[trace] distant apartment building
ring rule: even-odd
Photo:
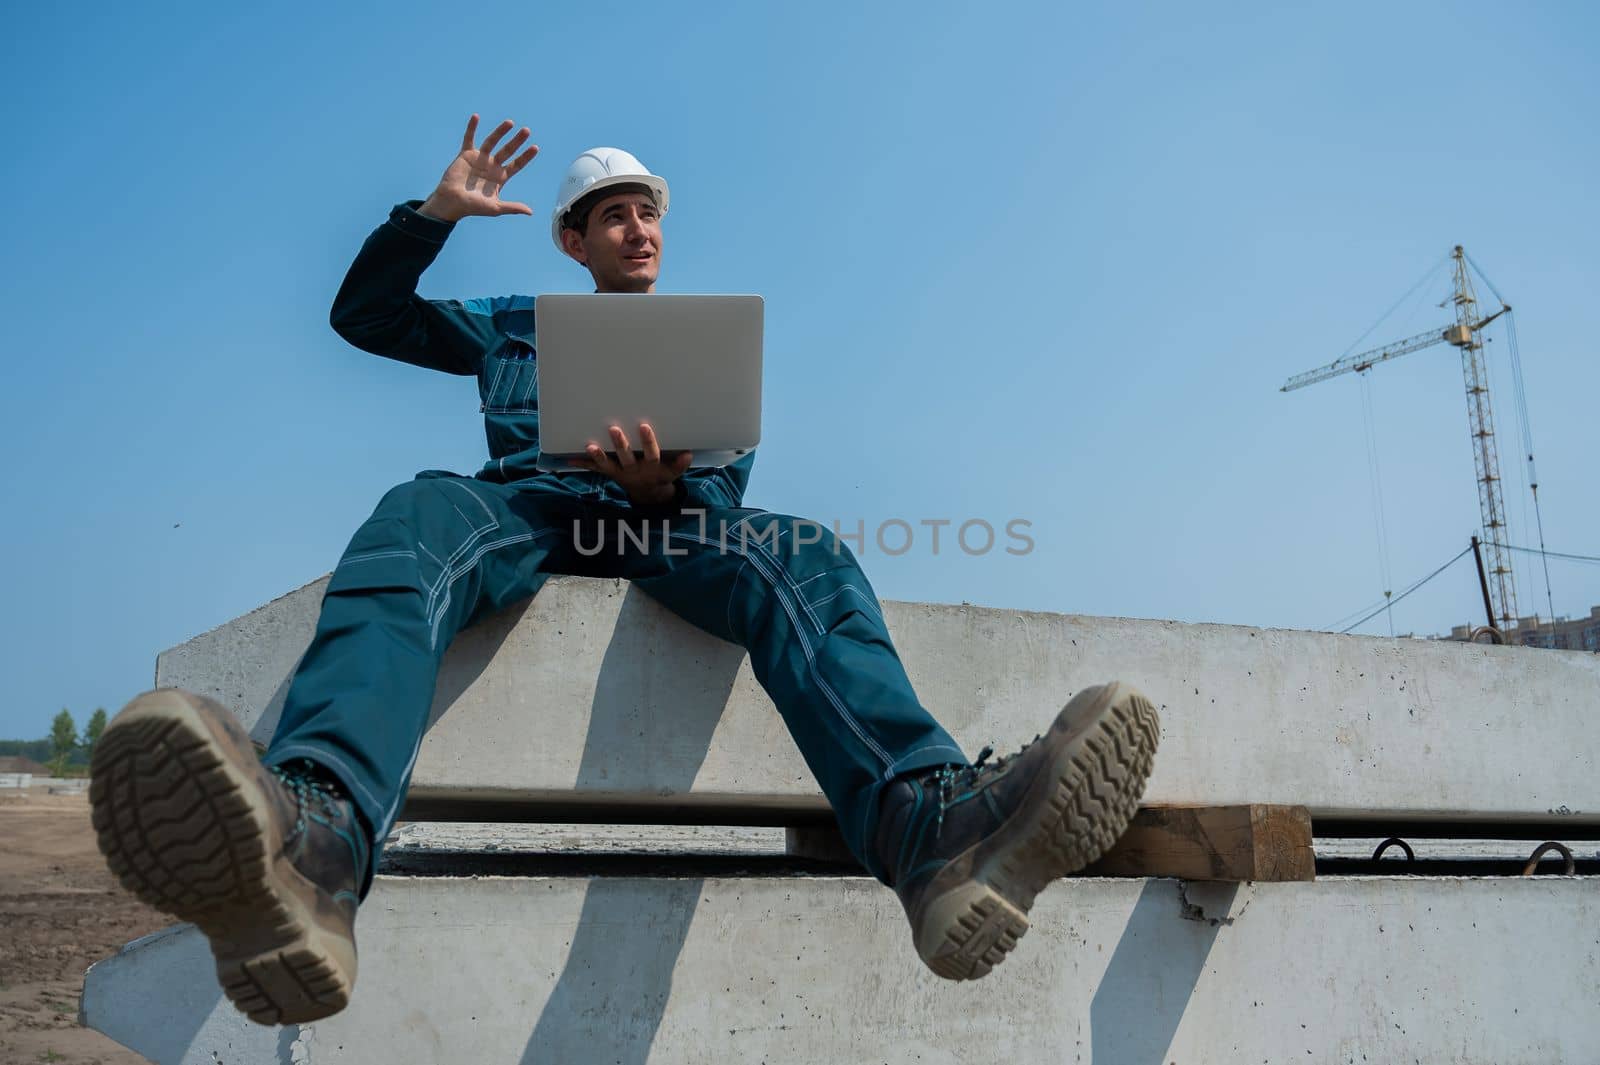
[[[1542,621],[1536,616],[1520,618],[1515,627],[1503,633],[1506,643],[1545,648],[1600,652],[1600,606],[1594,606],[1588,617],[1575,619],[1558,617],[1551,621]],[[1453,626],[1448,639],[1459,641],[1470,640],[1475,627],[1466,625]]]

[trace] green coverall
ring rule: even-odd
[[[755,675],[778,709],[833,809],[850,850],[881,880],[871,847],[878,794],[897,775],[968,760],[915,696],[886,629],[875,594],[851,552],[833,533],[809,521],[740,506],[754,453],[724,467],[692,468],[680,479],[674,504],[632,507],[618,484],[595,472],[539,472],[533,300],[522,296],[466,301],[423,300],[414,289],[454,226],[419,214],[412,201],[397,206],[364,243],[335,299],[330,320],[340,336],[366,351],[443,372],[477,376],[491,461],[472,478],[430,470],[388,492],[355,536],[332,574],[313,641],[297,670],[265,761],[271,766],[308,758],[340,781],[371,832],[373,866],[402,802],[429,715],[440,661],[455,634],[478,618],[535,593],[551,573],[627,578],[680,617],[747,650]]]

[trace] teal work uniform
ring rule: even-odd
[[[330,318],[337,333],[360,349],[434,370],[478,378],[490,460],[473,478],[430,470],[388,492],[353,538],[331,577],[312,643],[297,670],[265,761],[271,766],[308,758],[340,781],[371,832],[374,864],[401,804],[428,718],[441,658],[457,632],[486,614],[534,594],[551,573],[623,578],[700,629],[746,648],[755,675],[776,706],[833,809],[850,850],[881,880],[871,841],[879,792],[895,776],[948,764],[967,764],[963,753],[916,698],[886,629],[878,600],[854,556],[832,531],[799,518],[741,506],[754,452],[725,467],[691,468],[678,482],[674,501],[655,507],[631,507],[621,486],[597,472],[539,472],[533,299],[522,296],[463,301],[422,299],[414,289],[454,226],[417,213],[412,201],[397,206],[363,244],[336,297]]]

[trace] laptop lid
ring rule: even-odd
[[[763,299],[755,295],[599,294],[540,294],[535,301],[541,469],[565,469],[592,441],[611,451],[608,425],[622,425],[637,451],[639,422],[650,422],[664,451],[692,450],[694,466],[723,465],[755,447],[760,441]]]

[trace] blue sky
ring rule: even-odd
[[[326,572],[385,488],[425,468],[476,469],[484,449],[473,384],[358,353],[329,331],[327,308],[353,252],[395,201],[425,197],[456,150],[468,114],[529,124],[544,152],[510,187],[537,216],[464,221],[422,283],[428,297],[582,290],[585,277],[549,244],[547,213],[566,162],[596,144],[627,147],[672,183],[662,290],[763,293],[768,317],[764,440],[748,502],[826,520],[1027,519],[1037,547],[1028,555],[863,551],[866,569],[883,597],[1285,627],[1321,627],[1383,595],[1360,383],[1353,375],[1285,396],[1282,379],[1334,359],[1458,241],[1515,305],[1550,548],[1600,556],[1600,494],[1595,491],[1594,249],[1600,242],[1594,8],[1579,4],[1258,5],[1219,12],[1192,5],[669,4],[622,16],[583,6],[483,3],[462,10],[423,6],[30,6],[10,16],[3,80],[5,253],[0,547],[16,567],[0,637],[0,736],[41,736],[56,709],[116,708],[150,682],[155,654]],[[1479,521],[1458,358],[1440,346],[1369,375],[1393,588],[1425,574],[1463,547]],[[1459,565],[1394,610],[1397,631],[1438,632],[1480,613],[1470,566]],[[1515,542],[1530,543],[1504,343],[1489,348]],[[1600,605],[1600,565],[1551,564],[1557,614]],[[1419,295],[1372,333],[1377,344],[1448,320]],[[1519,556],[1522,612],[1545,611],[1541,577]]]

